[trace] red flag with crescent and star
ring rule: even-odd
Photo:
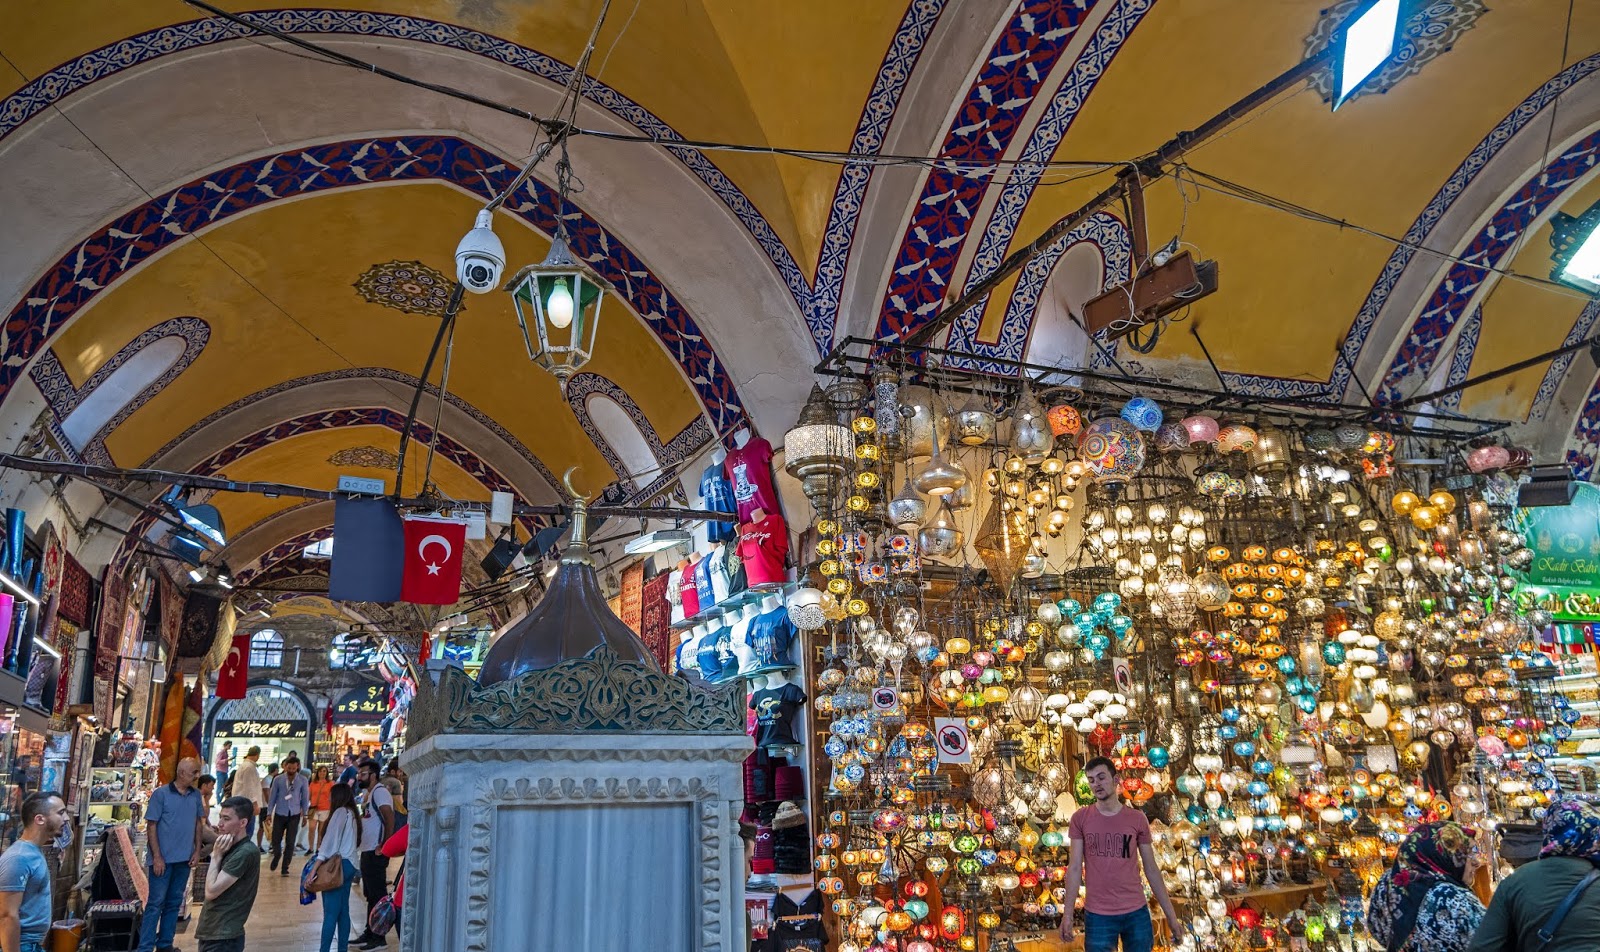
[[[228,654],[218,671],[216,694],[217,699],[243,699],[246,695],[249,678],[249,657],[251,636],[248,632],[234,635]]]
[[[405,551],[400,598],[409,603],[431,605],[451,605],[459,600],[466,538],[466,524],[459,521],[421,517],[404,519],[404,541]]]

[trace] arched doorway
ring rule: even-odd
[[[214,771],[216,752],[225,741],[232,740],[234,752],[230,768],[234,769],[249,747],[260,746],[262,751],[259,762],[263,766],[280,761],[292,751],[304,762],[309,762],[315,730],[314,708],[309,699],[298,687],[275,679],[259,679],[251,681],[243,698],[220,701],[213,705],[206,722],[207,751],[206,760],[207,772]]]

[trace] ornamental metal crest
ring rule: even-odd
[[[1488,10],[1484,0],[1402,0],[1400,15],[1401,21],[1394,51],[1386,62],[1351,95],[1352,100],[1371,93],[1385,92],[1405,78],[1420,72],[1425,65],[1451,49],[1460,36],[1475,25]],[[1361,6],[1361,0],[1338,0],[1323,11],[1315,29],[1305,42],[1307,55],[1315,55],[1332,42],[1341,24]],[[1331,102],[1334,94],[1334,74],[1331,67],[1319,71],[1310,78],[1310,85],[1327,101]]]
[[[650,733],[743,734],[745,727],[743,699],[736,686],[709,692],[635,662],[621,660],[611,648],[602,645],[588,656],[484,687],[457,668],[445,669],[436,686],[422,678],[407,724],[408,745],[436,733]]]

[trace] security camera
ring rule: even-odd
[[[474,293],[483,294],[497,289],[506,263],[504,248],[491,226],[493,210],[485,209],[478,213],[474,227],[460,240],[455,253],[458,279],[465,289]]]

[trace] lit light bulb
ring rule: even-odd
[[[546,310],[551,324],[558,329],[565,329],[572,323],[574,312],[574,304],[571,292],[564,282],[558,281],[552,290],[546,304]]]

